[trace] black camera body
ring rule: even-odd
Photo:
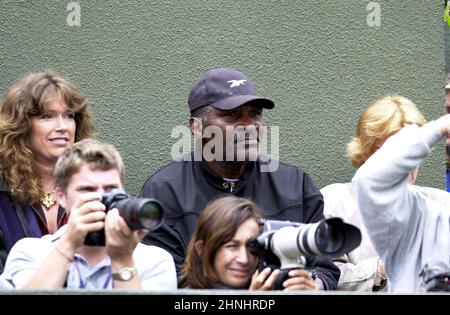
[[[433,261],[426,264],[423,268],[419,275],[422,277],[423,286],[427,292],[435,292],[439,291],[446,292],[450,292],[450,269],[447,265],[442,262]]]
[[[263,233],[250,243],[250,250],[259,257],[259,270],[269,267],[272,269],[281,269],[280,274],[275,282],[275,289],[282,289],[282,283],[289,277],[288,272],[293,269],[312,269],[315,259],[319,256],[325,256],[329,258],[338,257],[356,248],[361,242],[361,232],[357,227],[343,222],[341,218],[332,218],[322,220],[316,223],[306,224],[288,221],[268,220],[261,220],[260,223],[263,227]]]
[[[112,209],[117,208],[121,217],[123,218],[131,230],[146,229],[150,231],[157,229],[162,224],[164,217],[163,205],[155,199],[134,198],[129,195],[122,189],[112,189],[112,190],[103,194],[100,201],[106,206],[106,212]],[[84,244],[92,246],[104,246],[106,242],[104,229],[101,230],[87,233]]]

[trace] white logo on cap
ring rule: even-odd
[[[230,80],[228,81],[227,82],[227,83],[231,83],[230,86],[230,88],[237,87],[246,82],[246,80]]]

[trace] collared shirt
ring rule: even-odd
[[[79,254],[75,254],[74,262],[70,266],[69,273],[67,279],[67,288],[72,289],[112,289],[111,261],[109,257],[105,257],[102,261],[92,268],[89,263]]]
[[[55,234],[45,236],[41,238],[25,238],[16,243],[12,249],[6,263],[4,272],[1,276],[3,279],[11,283],[17,288],[21,288],[26,284],[42,263],[59,240],[66,228],[66,225],[58,230]],[[177,281],[175,267],[172,256],[166,251],[160,248],[139,243],[133,253],[133,259],[137,268],[143,290],[172,290],[177,288]],[[67,278],[67,288],[74,289],[80,288],[93,289],[112,289],[111,272],[111,261],[109,257],[106,257],[96,265],[91,267],[81,255],[75,254],[74,262],[70,266]]]

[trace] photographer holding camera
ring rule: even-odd
[[[17,288],[54,289],[58,288],[103,289],[146,289],[159,290],[176,289],[176,272],[171,254],[160,248],[139,243],[143,237],[160,222],[156,223],[152,219],[161,220],[161,211],[157,217],[145,217],[145,213],[152,212],[158,204],[148,200],[126,198],[123,191],[113,190],[122,188],[123,164],[120,155],[113,146],[90,140],[83,140],[66,150],[57,163],[54,171],[56,179],[56,192],[59,203],[64,207],[69,215],[68,223],[53,234],[38,238],[26,238],[19,241],[12,249],[5,266],[5,273],[1,276]],[[91,242],[86,242],[87,235],[98,235],[90,238]],[[127,215],[130,211],[137,216]],[[102,241],[103,229],[105,236]]]
[[[261,231],[259,221],[261,217],[261,210],[250,200],[233,196],[217,198],[199,216],[196,228],[188,247],[187,256],[183,266],[180,281],[180,287],[195,289],[238,289],[261,290],[272,290],[280,273],[279,269],[272,270],[269,266],[260,271],[257,270],[258,262],[258,257],[251,249],[251,242],[259,236]],[[289,271],[289,278],[282,283],[281,287],[285,290],[316,290],[316,285],[310,271],[303,269],[295,269]]]

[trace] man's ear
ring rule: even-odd
[[[194,136],[194,137],[198,137],[201,138],[202,136],[203,129],[202,124],[202,120],[198,118],[194,117],[190,117],[189,122],[189,126]]]
[[[71,210],[66,208],[67,202],[65,193],[64,193],[60,187],[56,187],[55,190],[56,197],[59,205],[65,209],[68,214],[68,210]]]
[[[196,241],[194,246],[196,251],[199,256],[201,256],[201,255],[203,251],[204,242],[201,240],[197,240],[199,241]]]

